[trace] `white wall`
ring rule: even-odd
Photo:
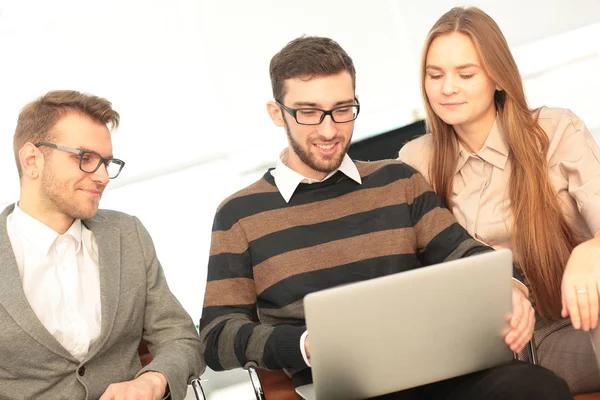
[[[361,97],[362,111],[356,125],[355,138],[362,138],[410,123],[423,115],[418,86],[418,59],[424,36],[435,20],[458,1],[433,0],[426,3],[397,0],[363,1],[342,0],[290,2],[274,0],[204,0],[107,0],[100,2],[69,0],[13,0],[0,3],[0,110],[0,206],[18,198],[18,187],[11,146],[18,110],[29,101],[50,89],[71,88],[108,97],[122,116],[122,126],[114,137],[115,155],[128,163],[123,173],[106,191],[102,206],[137,214],[151,231],[171,287],[196,322],[200,317],[213,212],[221,199],[260,177],[286,143],[284,133],[272,126],[264,107],[271,95],[267,66],[272,55],[290,40],[304,33],[334,37],[350,53],[357,67],[357,91]],[[488,11],[503,28],[523,72],[530,104],[572,107],[592,128],[600,127],[597,94],[600,90],[600,3],[596,0],[504,0],[471,1]]]

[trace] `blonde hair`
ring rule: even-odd
[[[454,175],[458,160],[458,147],[454,129],[435,114],[428,100],[425,88],[425,69],[427,53],[432,42],[439,36],[456,32],[466,35],[470,38],[481,60],[484,69],[501,91],[496,91],[494,98],[497,111],[506,135],[512,167],[509,188],[510,203],[513,216],[511,238],[515,261],[523,272],[530,286],[536,308],[543,317],[550,320],[560,318],[561,302],[561,282],[565,265],[573,249],[581,240],[576,232],[571,228],[562,212],[557,194],[550,180],[546,158],[550,140],[537,122],[539,111],[529,109],[525,96],[521,77],[506,40],[496,22],[482,10],[474,7],[458,7],[450,10],[435,23],[427,37],[421,58],[421,89],[427,115],[426,128],[433,135],[434,148],[429,168],[433,187],[450,209]]]
[[[112,107],[112,103],[103,98],[70,90],[56,90],[47,93],[24,107],[20,112],[13,140],[13,148],[19,176],[22,177],[22,170],[19,159],[19,151],[26,143],[30,142],[34,144],[43,141],[51,141],[53,137],[52,129],[61,117],[70,112],[80,113],[101,124],[107,125],[111,129],[115,129],[119,126],[120,116]]]

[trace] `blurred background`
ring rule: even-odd
[[[271,95],[268,67],[271,58],[284,44],[303,34],[335,38],[354,60],[357,71],[357,92],[361,100],[361,113],[355,125],[354,143],[394,131],[424,119],[418,74],[421,46],[430,27],[445,12],[455,5],[478,5],[496,20],[507,38],[524,79],[528,101],[533,108],[543,105],[571,108],[586,124],[600,143],[600,0],[475,0],[467,3],[451,0],[362,0],[310,0],[296,1],[258,0],[101,0],[0,0],[0,208],[18,200],[19,188],[11,141],[20,107],[51,89],[75,89],[108,98],[121,115],[122,125],[113,137],[114,154],[128,163],[120,176],[107,187],[101,206],[130,213],[140,217],[152,235],[170,287],[197,324],[201,315],[212,221],[216,207],[226,196],[260,178],[267,168],[274,165],[280,151],[287,146],[284,131],[273,126],[264,107]],[[217,373],[206,371],[203,384],[210,399],[253,399],[253,393],[245,370]]]

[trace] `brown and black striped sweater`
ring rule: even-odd
[[[300,351],[300,338],[305,330],[303,299],[306,294],[338,285],[370,279],[463,257],[491,250],[470,237],[449,211],[441,206],[441,201],[422,176],[411,167],[398,161],[355,162],[362,179],[361,185],[339,172],[323,182],[299,185],[289,203],[285,202],[275,184],[273,176],[268,171],[259,181],[227,198],[218,208],[214,221],[203,312],[200,327],[207,365],[216,371],[253,365],[271,369],[286,369],[290,375],[307,368]],[[306,383],[306,379],[294,379],[296,384]],[[295,377],[311,375],[305,372]]]

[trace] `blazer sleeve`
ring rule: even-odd
[[[146,279],[147,291],[143,338],[146,342],[153,358],[151,363],[139,371],[136,377],[147,371],[154,371],[161,372],[167,379],[171,397],[175,400],[182,400],[186,397],[188,381],[200,375],[205,369],[202,359],[200,341],[195,327],[191,318],[170,290],[167,284],[163,270],[157,258],[153,242],[148,232],[139,220],[134,216],[137,231],[144,255],[146,268]]]

